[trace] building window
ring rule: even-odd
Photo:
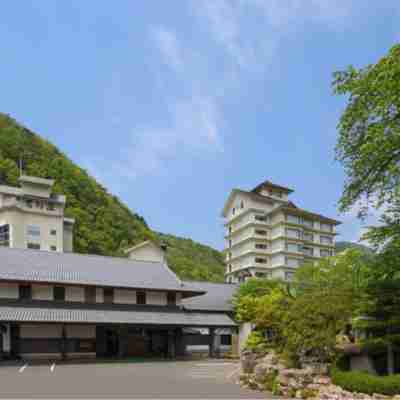
[[[104,288],[103,295],[104,299],[104,303],[107,304],[113,304],[114,300],[114,293],[113,288]]]
[[[265,264],[267,263],[267,259],[266,258],[256,257],[255,259],[255,263]]]
[[[235,211],[236,211],[234,207],[232,210],[232,215],[235,215]]]
[[[332,256],[332,252],[331,250],[321,249],[320,252],[320,257],[328,257]]]
[[[176,304],[176,293],[174,292],[168,292],[167,295],[167,304],[170,306],[175,306]]]
[[[267,221],[267,217],[264,215],[255,215],[254,217],[256,221],[265,222]]]
[[[296,243],[287,243],[286,245],[286,249],[288,252],[295,253],[299,253],[300,251],[300,246]]]
[[[332,232],[332,225],[323,223],[320,224],[320,228],[322,231],[331,232]]]
[[[232,228],[233,227],[229,226],[229,234],[233,233],[232,232]]]
[[[302,249],[303,254],[309,256],[313,256],[314,254],[314,249],[311,247],[309,247],[303,246]]]
[[[29,200],[31,199],[27,200],[26,201],[26,206],[29,208],[33,208],[33,200]]]
[[[332,237],[328,236],[322,236],[321,234],[320,239],[320,243],[323,244],[332,244],[333,242],[333,241]]]
[[[294,272],[285,272],[285,280],[290,281],[292,280],[294,276]]]
[[[54,296],[54,300],[57,301],[65,301],[65,287],[61,286],[55,286],[53,290]]]
[[[286,214],[286,218],[287,222],[295,224],[299,224],[299,217],[297,216],[288,214],[287,216]]]
[[[20,285],[19,288],[19,298],[22,300],[32,300],[32,289],[30,285]]]
[[[27,236],[36,238],[39,237],[40,237],[40,227],[38,226],[32,225],[28,225],[27,228]]]
[[[256,243],[255,245],[255,249],[258,249],[263,250],[267,249],[267,245],[265,244]]]
[[[27,245],[27,248],[30,249],[36,250],[40,250],[41,247],[40,244],[36,243],[30,243],[30,241]]]
[[[290,267],[298,267],[300,264],[300,260],[295,258],[286,257],[286,265]]]
[[[267,231],[265,230],[255,230],[255,233],[256,235],[267,236]]]
[[[55,209],[55,205],[53,203],[49,202],[48,204],[47,202],[47,210],[50,211],[54,211]]]
[[[244,203],[245,202],[241,201],[240,206],[241,209],[245,208],[244,207]]]
[[[286,229],[286,236],[287,236],[291,238],[295,238],[299,239],[300,237],[300,231],[296,229]]]
[[[314,222],[312,220],[302,219],[302,221],[301,221],[304,226],[311,228],[313,228],[314,224]]]
[[[9,247],[10,245],[10,228],[9,224],[4,225],[0,226],[0,246]]]
[[[55,245],[51,245],[50,248],[51,251],[57,251],[57,247]]]
[[[146,292],[142,291],[140,291],[136,293],[136,303],[140,305],[145,305],[146,303]]]
[[[96,303],[96,287],[92,286],[88,286],[86,287],[85,288],[85,302],[91,304]]]
[[[303,235],[303,240],[313,242],[314,238],[312,233],[304,232]]]
[[[229,240],[229,248],[233,247],[232,246],[232,240]]]
[[[55,229],[51,229],[50,231],[50,235],[53,236],[57,236],[57,230]]]
[[[228,266],[228,272],[231,273],[232,271],[232,266],[230,263]]]

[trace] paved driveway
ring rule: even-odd
[[[205,360],[203,361],[160,362],[125,363],[85,364],[69,364],[59,365],[55,364],[4,366],[0,367],[0,397],[58,398],[97,398],[101,397],[114,398],[257,398],[266,398],[265,394],[254,391],[243,390],[235,382],[237,376],[238,364],[234,362],[228,362],[216,360]]]

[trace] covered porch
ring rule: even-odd
[[[1,329],[0,352],[4,358],[14,358],[31,359],[36,358],[53,359],[100,358],[118,359],[140,357],[174,358],[185,356],[188,342],[184,330],[190,328],[207,329],[208,333],[203,340],[208,347],[209,356],[214,357],[219,354],[220,339],[217,333],[220,328],[236,329],[236,324],[225,314],[201,313],[179,310],[170,311],[148,310],[88,310],[23,307],[0,307],[0,323]]]

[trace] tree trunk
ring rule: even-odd
[[[392,343],[389,342],[387,346],[387,369],[388,375],[390,375],[394,374],[394,355]]]

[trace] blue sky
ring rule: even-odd
[[[345,105],[345,99],[333,96],[331,87],[332,73],[349,65],[362,66],[375,62],[400,39],[399,19],[400,7],[398,1],[368,2],[364,0],[161,0],[100,2],[96,1],[16,0],[2,4],[0,16],[1,89],[0,110],[7,113],[59,146],[68,156],[84,167],[134,210],[143,215],[153,229],[191,238],[218,248],[223,247],[223,230],[220,212],[232,187],[250,189],[266,178],[295,189],[292,199],[300,206],[342,220],[339,239],[357,240],[363,226],[355,219],[355,210],[346,215],[338,215],[336,205],[341,193],[344,177],[342,167],[333,159],[338,119]]]

